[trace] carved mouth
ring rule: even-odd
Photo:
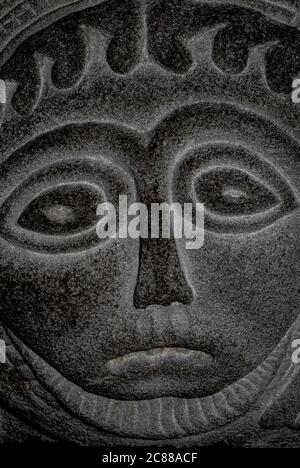
[[[163,373],[164,375],[173,374],[177,374],[181,371],[195,370],[210,366],[214,360],[212,356],[206,353],[200,351],[196,351],[184,348],[175,348],[157,348],[149,350],[132,353],[119,357],[108,362],[107,367],[111,374],[122,377],[139,377],[140,375],[144,376],[148,374]]]
[[[285,354],[288,342],[288,334],[281,342],[266,360],[266,361],[245,377],[214,395],[201,398],[186,398],[164,397],[147,400],[129,401],[112,399],[87,392],[77,385],[69,381],[32,351],[9,330],[7,331],[12,341],[40,382],[67,410],[87,424],[109,433],[124,437],[159,440],[180,438],[212,431],[226,425],[247,413],[254,404],[263,394],[275,376]],[[112,366],[121,365],[117,360]],[[131,355],[127,359],[135,359]]]

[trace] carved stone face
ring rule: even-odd
[[[239,417],[261,396],[276,373],[284,353],[283,338],[297,318],[300,295],[298,275],[299,269],[299,111],[287,93],[298,70],[294,60],[300,48],[299,29],[286,25],[271,7],[269,13],[228,5],[174,1],[133,2],[109,2],[72,14],[28,38],[2,67],[1,77],[6,80],[9,101],[4,108],[0,137],[2,159],[0,181],[0,253],[1,318],[10,338],[42,385],[83,422],[119,436],[165,439],[207,432]],[[105,199],[117,205],[119,195],[127,195],[130,202],[204,202],[206,209],[204,248],[186,251],[185,240],[98,240],[95,229],[97,204]],[[8,84],[14,80],[20,83],[17,89]]]

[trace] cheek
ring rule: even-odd
[[[299,237],[300,222],[299,213],[294,214],[259,232],[238,236],[218,236],[207,233],[203,248],[197,251],[182,251],[189,275],[197,296],[196,300],[203,315],[212,316],[212,320],[221,327],[230,328],[234,334],[235,326],[249,333],[248,338],[259,343],[261,337],[271,347],[278,342],[285,332],[292,324],[299,313],[298,306],[300,298],[298,279],[300,264]]]
[[[25,339],[28,344],[39,346],[39,335],[43,336],[46,333],[58,336],[73,332],[84,331],[87,326],[93,326],[105,329],[109,320],[113,318],[120,308],[126,308],[131,301],[138,268],[138,258],[139,244],[134,241],[114,241],[96,250],[81,253],[74,255],[42,255],[25,251],[6,245],[0,246],[2,254],[0,259],[1,309],[1,317],[4,321],[20,339]]]

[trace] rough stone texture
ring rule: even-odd
[[[291,102],[292,80],[300,75],[300,34],[296,0],[274,1],[110,0],[0,1],[0,78],[5,81],[6,103],[0,105],[0,139],[1,157],[0,180],[0,336],[7,344],[7,363],[0,365],[0,396],[1,406],[0,441],[25,441],[29,437],[91,445],[121,444],[141,446],[170,444],[179,447],[200,446],[225,442],[233,447],[300,446],[300,367],[292,363],[292,341],[300,338],[299,309],[299,265],[300,107]],[[186,250],[184,240],[98,240],[95,231],[85,229],[94,223],[95,205],[104,198],[116,204],[120,194],[126,194],[131,202],[202,202],[206,205],[205,242],[201,250]],[[64,201],[76,219],[60,229],[41,213]],[[161,348],[191,349],[190,358],[160,357],[150,369],[146,351]],[[237,202],[226,197],[226,189],[234,189],[246,195]]]

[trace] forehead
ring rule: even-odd
[[[250,9],[227,1],[217,5],[212,2],[199,3],[168,1],[141,2],[142,8],[132,1],[120,2],[115,1],[113,10],[110,2],[102,2],[91,9],[82,1],[80,11],[50,20],[51,25],[28,37],[12,54],[3,66],[1,71],[5,86],[6,105],[2,106],[3,122],[0,133],[3,162],[16,154],[25,156],[26,150],[33,154],[43,149],[45,156],[57,148],[67,154],[80,146],[101,148],[115,155],[111,142],[115,139],[119,161],[125,156],[129,164],[146,148],[150,159],[168,159],[207,142],[218,141],[257,147],[258,151],[288,173],[297,186],[295,166],[298,162],[298,149],[299,107],[294,105],[288,92],[295,72],[294,57],[300,45],[299,31],[292,24],[295,13],[291,6],[280,7],[278,3],[260,2],[260,7]],[[87,127],[99,129],[87,132]],[[279,58],[286,61],[283,68]],[[77,130],[84,127],[85,133]]]

